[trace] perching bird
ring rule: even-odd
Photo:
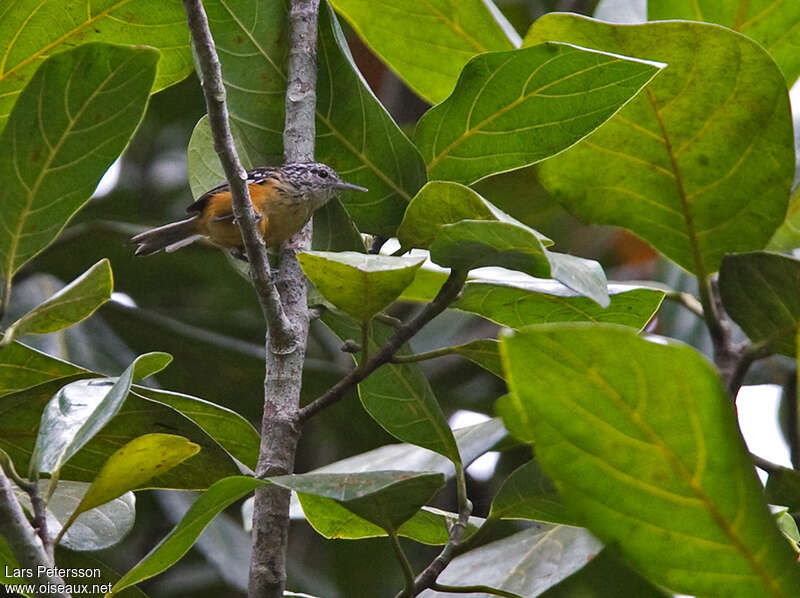
[[[368,191],[363,187],[342,181],[334,170],[324,163],[289,163],[280,167],[259,167],[247,172],[247,183],[259,230],[268,248],[278,248],[287,239],[302,228],[314,212],[343,190]],[[235,255],[243,256],[244,250],[240,231],[234,219],[230,187],[226,182],[207,192],[187,208],[190,218],[145,231],[133,237],[130,241],[137,245],[134,255],[150,255],[163,249],[170,253],[205,237],[219,247],[231,249]]]

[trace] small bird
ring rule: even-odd
[[[344,190],[367,192],[366,188],[342,181],[335,171],[324,163],[292,163],[279,167],[259,167],[247,172],[247,183],[259,230],[268,248],[279,248],[283,242],[301,229],[315,211]],[[244,257],[243,241],[233,214],[230,186],[226,182],[206,192],[187,208],[190,218],[145,231],[133,237],[130,241],[137,245],[135,252],[136,256],[150,255],[163,249],[169,253],[204,238],[221,247],[230,249],[236,257]]]

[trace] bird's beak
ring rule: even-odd
[[[362,192],[367,192],[368,190],[367,188],[350,183],[344,182],[342,181],[336,184],[336,188],[340,190],[350,190]]]

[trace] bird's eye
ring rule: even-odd
[[[316,171],[316,173],[320,178],[324,178],[323,179],[328,177],[328,175],[327,171],[323,170],[320,170]]]

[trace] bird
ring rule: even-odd
[[[343,181],[332,168],[322,163],[310,162],[306,163],[291,163],[278,167],[258,167],[247,172],[247,183],[259,231],[269,249],[278,249],[287,239],[300,230],[316,210],[343,191],[348,190],[366,192],[366,188]],[[131,242],[136,245],[135,256],[147,256],[161,251],[172,252],[201,239],[207,239],[214,245],[231,250],[234,256],[244,258],[244,245],[232,208],[232,196],[229,184],[225,182],[208,191],[188,207],[189,218],[150,229],[132,237]]]

